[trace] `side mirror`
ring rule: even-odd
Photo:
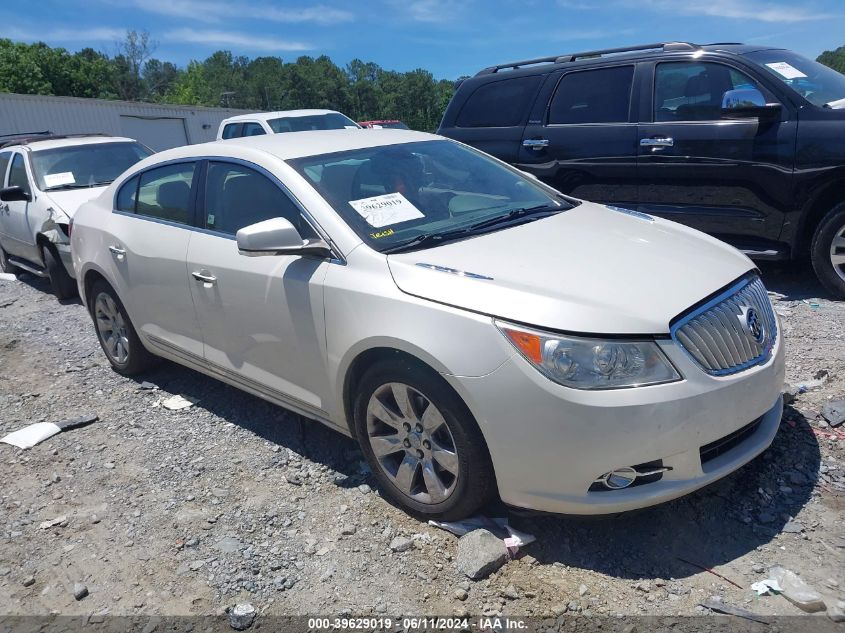
[[[236,235],[237,246],[241,254],[248,256],[295,255],[316,255],[322,257],[328,257],[332,255],[329,245],[320,239],[310,240],[304,240],[290,221],[284,218],[272,218],[240,229]]]
[[[8,202],[21,201],[31,201],[31,195],[29,192],[25,191],[19,186],[12,186],[0,189],[0,201]]]
[[[767,103],[765,97],[758,89],[750,87],[729,90],[724,93],[721,106],[722,114],[728,118],[759,118],[770,119],[779,117],[781,112],[781,105],[777,103]]]

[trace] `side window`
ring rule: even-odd
[[[139,180],[139,176],[135,176],[125,183],[118,192],[115,206],[116,210],[132,213],[135,214]]]
[[[12,153],[10,152],[2,152],[0,155],[0,188],[5,187],[5,179],[8,166]]]
[[[244,123],[243,128],[241,135],[245,137],[250,136],[255,136],[267,134],[260,124],[256,123],[248,122],[250,123]]]
[[[195,169],[195,163],[179,163],[149,170],[140,174],[136,205],[136,214],[183,224],[190,224],[191,220],[190,206],[191,190]]]
[[[24,192],[31,193],[26,171],[23,154],[19,153],[15,153],[12,161],[8,179],[8,186],[19,186]]]
[[[629,121],[629,112],[634,70],[633,65],[620,67],[572,72],[563,76],[552,99],[549,110],[549,124],[611,123],[625,122]]]
[[[208,165],[205,199],[205,228],[232,235],[243,227],[272,218],[281,217],[289,220],[299,231],[303,238],[314,238],[316,234],[300,213],[299,209],[281,188],[264,175],[243,165],[221,162],[212,162]]]
[[[482,85],[473,92],[463,106],[455,122],[458,127],[507,127],[521,124],[526,118],[540,84],[545,76],[539,75],[502,80]]]
[[[243,124],[237,123],[231,123],[224,126],[222,137],[224,139],[236,138],[240,136],[240,130]]]
[[[755,81],[740,71],[722,64],[705,62],[673,62],[657,64],[655,74],[654,101],[654,121],[682,121],[719,120],[722,115],[721,109],[722,97],[725,92],[736,88],[759,87]]]

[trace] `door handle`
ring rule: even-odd
[[[198,281],[207,284],[213,285],[216,281],[216,277],[212,275],[207,275],[200,272],[191,272],[192,276]]]
[[[123,259],[126,253],[125,249],[121,248],[117,246],[112,245],[108,247],[109,251],[119,259]]]
[[[640,140],[640,146],[643,147],[659,148],[666,147],[674,147],[674,139],[670,137],[652,137],[650,138],[644,138]]]
[[[548,147],[550,143],[548,139],[525,139],[522,143],[523,147],[536,150]]]

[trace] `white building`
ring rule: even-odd
[[[55,134],[73,134],[97,132],[134,138],[156,151],[184,145],[214,141],[220,121],[225,118],[250,111],[235,109],[145,103],[82,98],[0,93],[0,136],[48,131]]]

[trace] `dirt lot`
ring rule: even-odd
[[[27,452],[0,443],[0,614],[210,614],[241,601],[251,603],[262,614],[480,614],[559,615],[566,611],[599,614],[697,614],[705,611],[698,604],[713,596],[760,614],[802,614],[781,596],[757,596],[750,588],[775,563],[797,572],[832,605],[845,597],[845,426],[830,430],[818,415],[826,400],[845,397],[845,303],[828,300],[807,271],[771,268],[764,271],[767,285],[776,295],[788,352],[788,381],[797,385],[822,375],[821,384],[799,395],[787,410],[774,445],[763,456],[717,484],[681,500],[620,518],[588,521],[555,517],[511,517],[511,523],[538,539],[489,579],[471,583],[455,569],[457,538],[411,518],[381,498],[355,444],[325,428],[192,371],[169,363],[136,381],[114,374],[99,349],[89,317],[78,302],[58,304],[43,281],[23,274],[17,282],[0,280],[0,436],[36,421],[56,421],[96,411],[100,422],[56,435]],[[200,399],[194,407],[175,413],[156,404],[173,393]],[[410,538],[414,547],[397,553],[389,547],[396,535]],[[42,529],[40,523],[64,516],[67,522]],[[72,592],[84,584],[89,595],[77,601]],[[141,390],[140,380],[152,381],[160,390]]]

